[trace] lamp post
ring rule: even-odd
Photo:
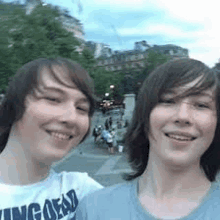
[[[113,91],[115,87],[114,85],[110,85],[110,89],[111,99],[114,99],[113,95]]]

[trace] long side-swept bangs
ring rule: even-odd
[[[166,80],[165,81],[162,85],[158,94],[158,98],[160,98],[162,94],[168,93],[177,88],[183,87],[187,84],[199,78],[200,78],[196,84],[191,87],[187,89],[181,94],[173,98],[181,98],[189,96],[198,94],[204,91],[213,87],[215,87],[217,81],[217,77],[215,73],[209,68],[198,61],[196,63],[192,62],[187,66],[187,68],[182,65],[185,63],[180,63],[176,62],[175,65],[173,63],[172,67],[168,68]],[[187,61],[183,59],[178,60],[181,61]],[[178,70],[182,67],[182,71]],[[194,61],[196,60],[191,60]]]
[[[58,58],[54,60],[50,60],[50,62],[48,62],[38,70],[38,82],[37,87],[35,87],[38,91],[42,91],[41,90],[38,85],[39,85],[39,83],[40,75],[43,69],[46,68],[56,81],[66,87],[70,88],[74,88],[73,84],[87,97],[90,104],[90,110],[89,115],[91,116],[94,114],[95,104],[94,88],[94,84],[92,79],[88,74],[86,70],[82,68],[79,64],[75,62],[65,58]],[[52,69],[56,67],[57,66],[61,67],[65,75],[68,79],[68,83],[63,80],[60,74],[59,76],[57,72]]]

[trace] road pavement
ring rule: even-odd
[[[55,164],[54,165],[54,169],[58,172],[67,171],[71,171],[86,172],[93,178],[97,181],[104,186],[108,186],[119,183],[124,182],[121,174],[132,171],[127,161],[127,156],[125,152],[120,153],[116,147],[114,155],[110,155],[106,145],[97,147],[94,143],[94,139],[90,133],[90,136],[81,144],[76,148],[72,150],[63,160]],[[92,127],[91,132],[96,125],[104,125],[105,119],[106,121],[107,116],[103,117],[100,112],[96,112],[92,120]],[[116,120],[117,116],[112,116],[113,120],[113,124],[116,124]]]

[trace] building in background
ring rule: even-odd
[[[87,41],[86,43],[86,47],[90,50],[93,55],[94,55],[95,59],[99,59],[98,58],[103,56],[105,57],[109,57],[113,55],[113,51],[111,49],[108,44],[94,42],[92,41]]]
[[[134,49],[136,51],[144,51],[150,48],[151,47],[144,39],[143,41],[135,42]]]
[[[139,42],[135,42],[134,46],[134,50],[120,51],[112,51],[107,56],[105,52],[100,53],[97,59],[97,67],[101,67],[108,71],[121,71],[121,70],[125,71],[129,71],[133,69],[140,70],[142,70],[145,66],[145,61],[150,51],[154,51],[168,56],[172,59],[176,59],[185,57],[189,58],[188,49],[183,48],[179,46],[168,44],[170,45],[155,45],[151,46],[145,41],[141,41]],[[112,50],[109,47],[108,50]]]
[[[148,49],[151,50],[158,52],[162,54],[169,55],[173,58],[171,59],[177,59],[183,57],[189,57],[188,50],[189,49],[185,49],[179,46],[177,46],[172,44],[169,44],[165,45],[152,45],[154,46]]]

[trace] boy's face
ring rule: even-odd
[[[26,109],[22,118],[15,125],[15,131],[19,141],[26,155],[29,159],[49,164],[62,158],[67,155],[70,150],[78,145],[89,129],[89,113],[90,105],[85,95],[75,87],[76,88],[69,88],[55,81],[53,77],[45,70],[42,71],[41,77],[43,84],[41,82],[39,86],[43,92],[36,91],[36,96],[28,95],[26,99]],[[59,71],[62,75],[62,69],[57,68],[53,71]]]
[[[170,164],[175,165],[176,169],[179,166],[190,166],[194,164],[199,164],[201,157],[209,147],[213,140],[217,124],[217,112],[214,92],[213,88],[202,92],[196,95],[192,95],[188,97],[177,99],[174,98],[176,94],[180,94],[189,88],[193,87],[197,82],[197,80],[173,91],[174,93],[165,94],[161,97],[161,101],[155,106],[150,115],[150,125],[151,131],[149,136],[151,156],[152,154],[154,158],[154,162],[158,158],[170,165]]]

